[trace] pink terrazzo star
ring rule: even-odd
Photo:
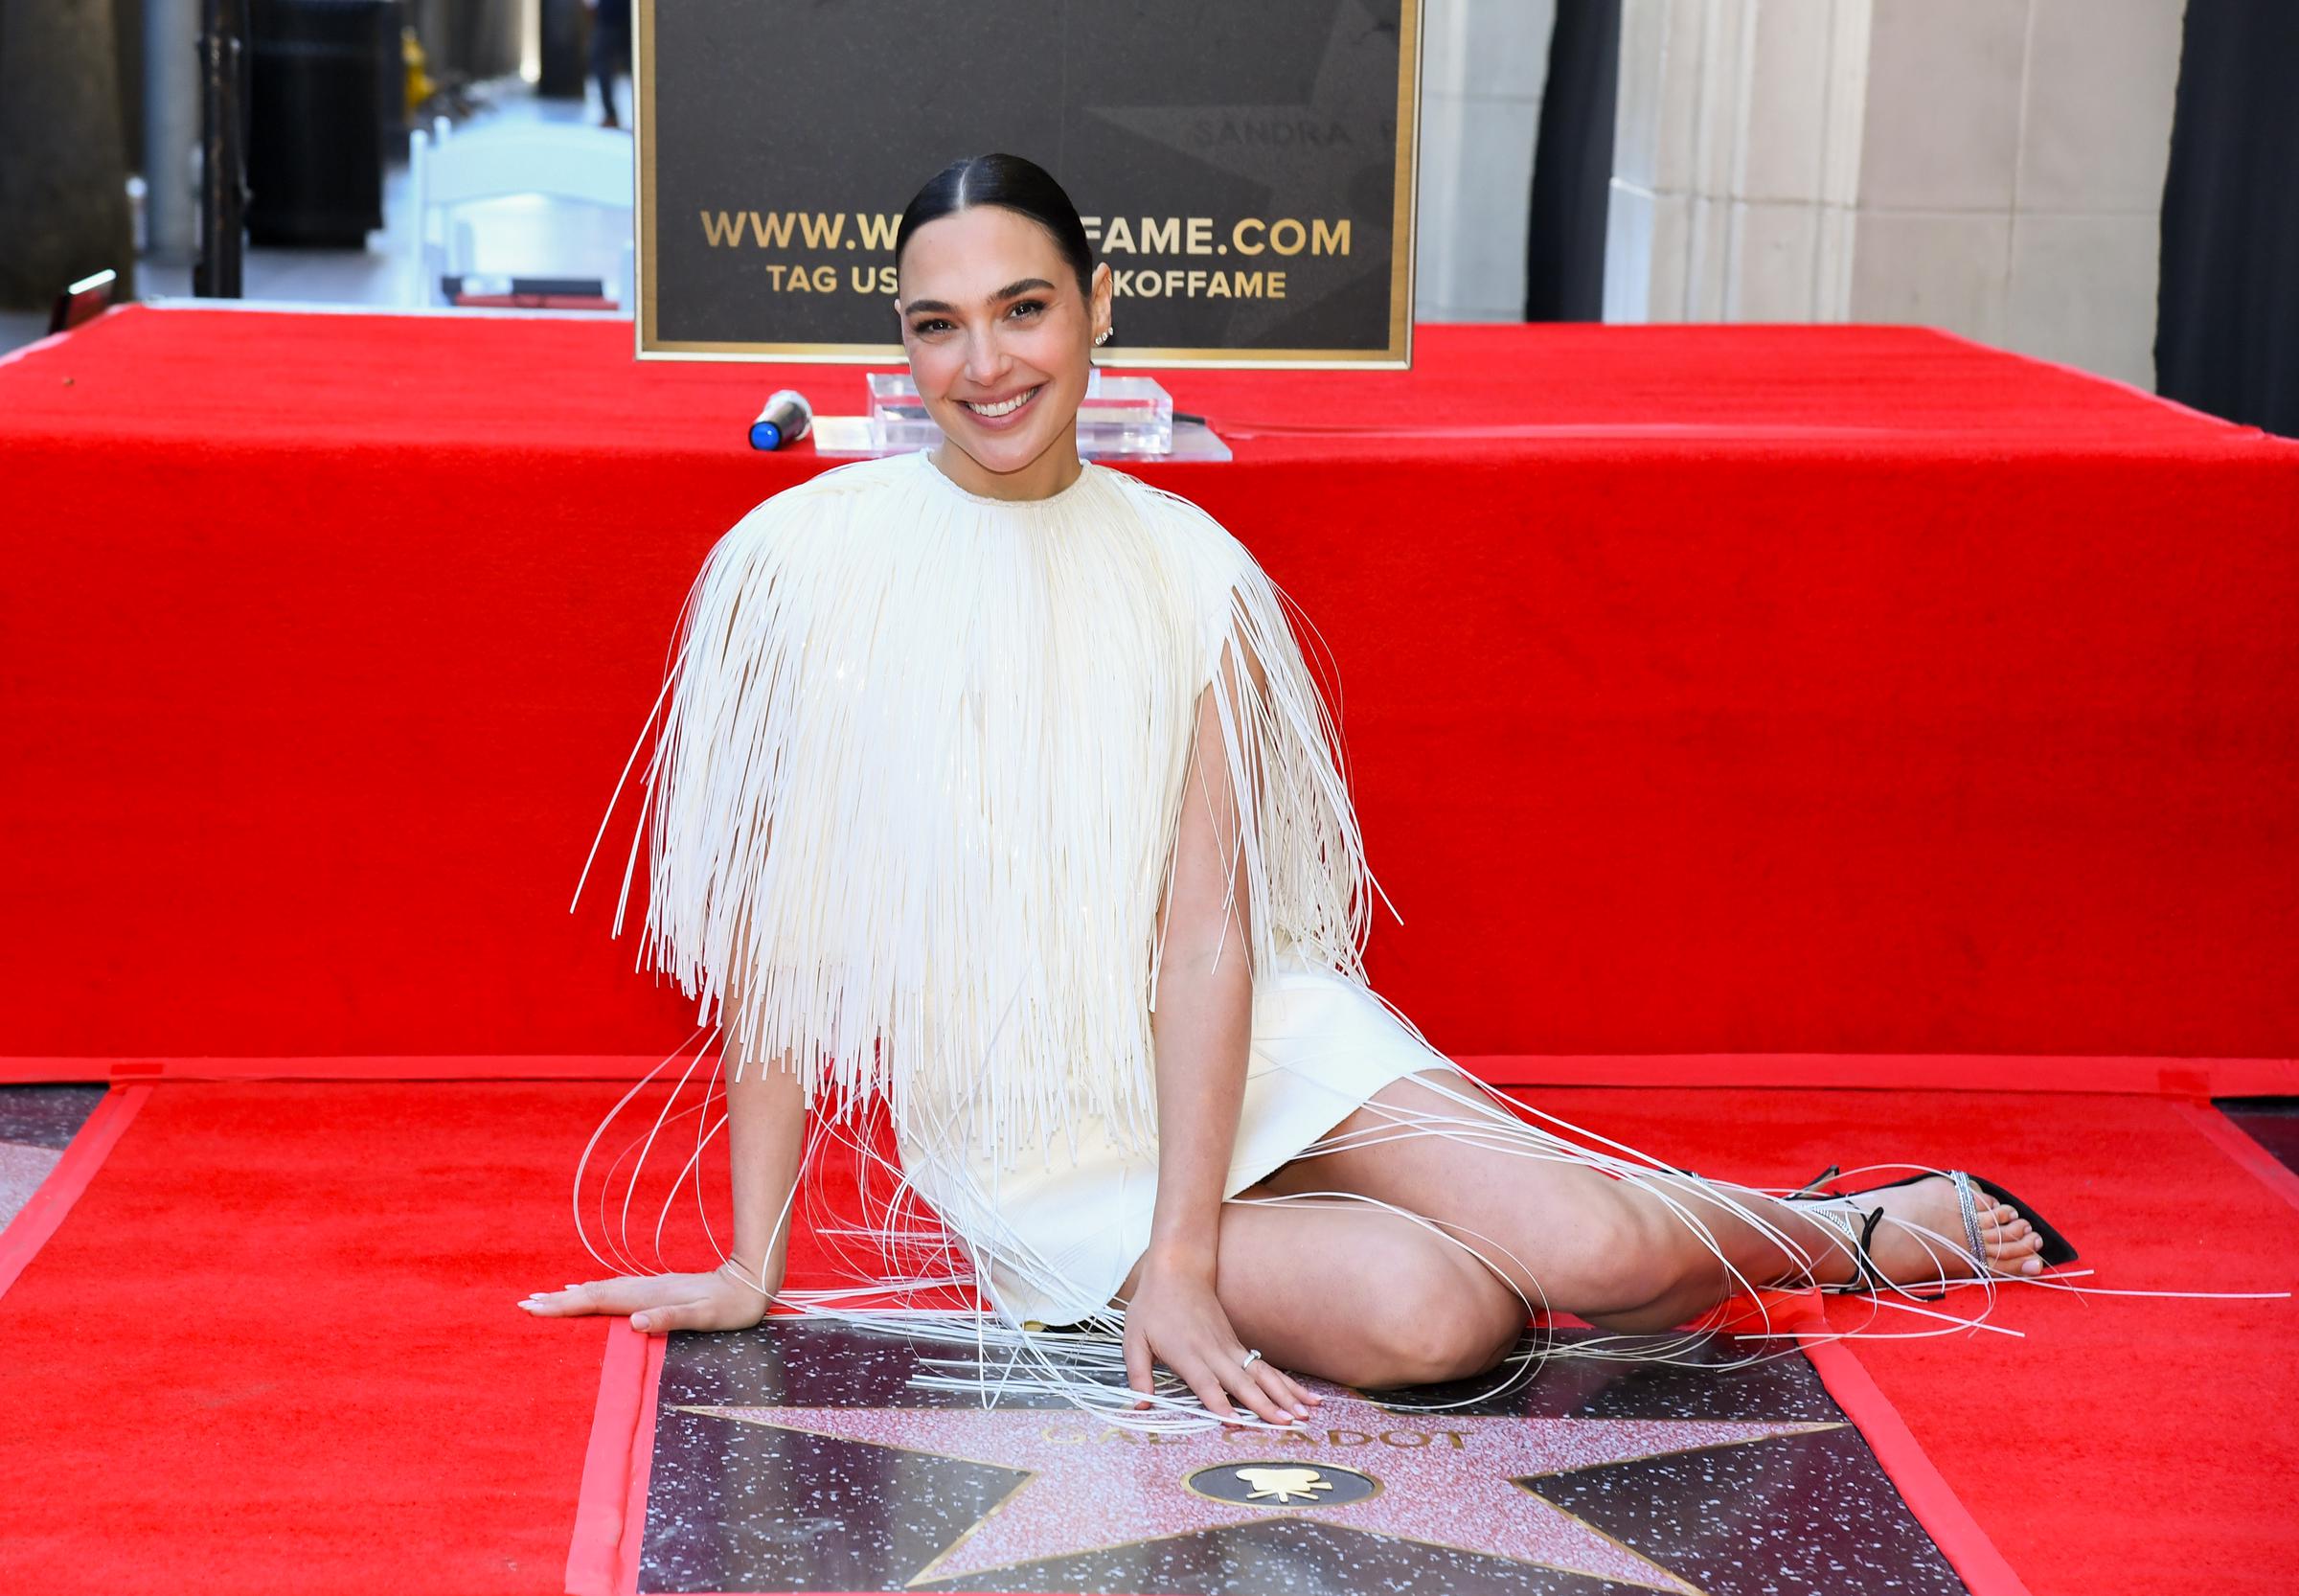
[[[1030,1476],[911,1579],[914,1584],[1279,1517],[1300,1518],[1690,1596],[1699,1593],[1662,1568],[1514,1481],[1645,1458],[1838,1428],[1833,1424],[1400,1415],[1334,1387],[1315,1385],[1327,1398],[1296,1433],[1262,1428],[1151,1437],[1103,1425],[1070,1410],[681,1406],[683,1411],[1030,1471]],[[1246,1483],[1265,1487],[1266,1502],[1216,1500],[1184,1485],[1198,1471],[1224,1465],[1267,1465]],[[1318,1505],[1315,1496],[1349,1494],[1354,1483],[1339,1475],[1322,1491],[1316,1484],[1328,1469],[1370,1476],[1379,1488],[1368,1496]]]

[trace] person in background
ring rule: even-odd
[[[597,82],[603,108],[600,125],[612,129],[623,126],[617,110],[616,84],[619,76],[629,71],[631,59],[631,18],[630,0],[583,0],[591,15],[589,60],[590,72]]]

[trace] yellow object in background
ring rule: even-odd
[[[401,44],[406,109],[410,117],[414,116],[437,90],[437,84],[427,75],[425,54],[414,26],[402,26]]]

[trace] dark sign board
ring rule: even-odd
[[[925,180],[957,157],[997,150],[1046,166],[1070,194],[1116,284],[1114,360],[1135,366],[1409,365],[1420,0],[638,0],[638,353],[643,357],[900,361],[892,241],[901,210]]]

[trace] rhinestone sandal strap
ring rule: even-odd
[[[1955,1190],[1975,1272],[1983,1277],[1988,1273],[1985,1245],[1980,1228],[1973,1184],[1968,1173],[1961,1170],[1948,1172]]]
[[[1853,1278],[1845,1283],[1823,1285],[1817,1288],[1825,1293],[1847,1294],[1872,1292],[1890,1284],[1876,1267],[1869,1249],[1877,1226],[1884,1216],[1881,1206],[1863,1212],[1855,1206],[1848,1204],[1841,1209],[1824,1211],[1829,1219],[1840,1222],[1853,1264]]]

